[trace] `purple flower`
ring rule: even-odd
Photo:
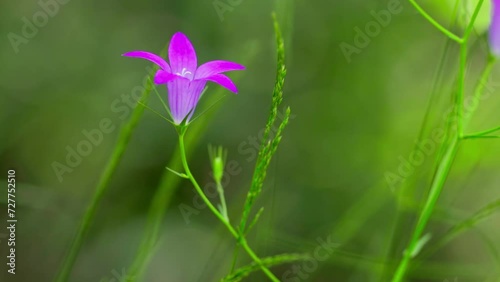
[[[500,57],[500,0],[492,0],[492,15],[490,27],[489,32],[489,38],[491,53],[496,57]]]
[[[185,118],[187,123],[192,116],[207,81],[215,82],[233,92],[237,94],[237,89],[235,85],[223,72],[238,70],[245,70],[244,66],[233,62],[217,60],[205,63],[198,67],[197,62],[197,57],[194,48],[186,35],[180,32],[176,32],[173,36],[170,42],[168,54],[170,65],[163,59],[159,56],[145,51],[134,51],[123,54],[123,56],[134,57],[145,59],[157,64],[160,68],[155,75],[154,80],[154,84],[166,84],[168,91],[168,102],[171,114],[175,124],[180,124]]]

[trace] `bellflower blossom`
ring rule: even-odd
[[[492,14],[490,27],[489,32],[489,40],[491,53],[496,57],[500,57],[500,0],[492,0]]]
[[[148,60],[154,63],[160,67],[154,77],[154,84],[166,84],[168,91],[168,102],[171,114],[175,124],[180,125],[185,119],[187,123],[192,116],[202,92],[208,81],[214,82],[226,88],[232,92],[237,94],[237,88],[230,78],[223,74],[223,72],[238,70],[245,70],[244,66],[233,62],[218,60],[207,62],[198,67],[197,62],[197,57],[193,46],[185,34],[178,32],[173,35],[170,42],[168,54],[170,66],[164,59],[157,55],[144,51],[134,51],[123,54],[123,56],[140,58]]]

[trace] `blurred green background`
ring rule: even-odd
[[[320,238],[337,243],[338,249],[305,277],[287,280],[282,276],[294,266],[289,264],[273,268],[274,273],[284,281],[384,281],[384,265],[390,268],[401,254],[415,223],[415,214],[429,186],[436,154],[428,155],[411,176],[412,188],[404,215],[405,226],[395,230],[397,209],[396,195],[401,184],[387,185],[387,172],[397,173],[402,158],[407,159],[419,134],[432,91],[435,73],[446,39],[405,1],[401,0],[401,10],[360,49],[347,58],[341,48],[342,42],[355,46],[356,26],[363,30],[374,18],[371,12],[387,11],[390,0],[312,1],[286,0],[268,1],[158,1],[67,1],[26,39],[12,43],[12,33],[23,37],[23,16],[31,22],[36,12],[43,11],[38,1],[1,1],[0,6],[0,30],[3,35],[0,47],[0,108],[1,124],[0,154],[1,180],[7,179],[7,169],[16,169],[17,189],[17,272],[14,277],[6,272],[6,229],[0,227],[0,281],[52,281],[96,187],[100,175],[114,147],[120,127],[129,115],[112,109],[142,83],[149,62],[120,57],[122,53],[136,49],[159,53],[176,30],[187,34],[196,48],[199,62],[221,59],[245,63],[246,71],[229,75],[236,80],[240,93],[235,96],[211,84],[197,113],[203,112],[215,97],[225,97],[201,119],[211,119],[190,149],[192,171],[202,183],[211,182],[207,143],[228,147],[229,159],[238,163],[242,172],[230,177],[226,190],[230,216],[237,223],[255,164],[248,143],[265,126],[275,77],[276,50],[270,13],[276,11],[285,36],[288,73],[283,104],[291,107],[293,115],[270,171],[257,207],[264,206],[266,211],[248,239],[260,257],[285,252],[313,252]],[[84,282],[118,278],[130,266],[140,241],[148,209],[177,143],[173,127],[146,109],[100,207],[69,281]],[[183,204],[193,207],[194,192],[187,180],[173,188],[160,239],[143,281],[217,281],[229,272],[234,242],[207,208],[189,217],[188,224],[179,207]],[[494,139],[464,141],[428,230],[432,235],[431,244],[452,227],[499,197],[500,142]],[[495,213],[414,266],[408,273],[408,281],[500,281],[500,217]],[[457,46],[450,47],[431,107],[430,121],[425,125],[426,135],[433,128],[444,128],[442,115],[448,108],[457,70]],[[54,161],[65,165],[68,146],[74,149],[86,138],[82,131],[96,129],[106,117],[115,127],[75,168],[58,179],[53,167]],[[492,94],[482,104],[466,131],[474,132],[500,125],[499,70],[495,68],[489,86]],[[485,31],[490,7],[488,0],[477,27],[467,74],[467,90],[470,94],[485,63],[487,48]],[[424,7],[445,24],[452,9],[443,0]],[[2,181],[0,226],[6,225],[6,181]],[[267,281],[258,271],[245,281]],[[161,110],[159,100],[152,95],[148,105]],[[239,265],[250,261],[243,255]],[[161,94],[166,95],[165,87],[158,87]]]

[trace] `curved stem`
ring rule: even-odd
[[[268,268],[264,266],[261,260],[253,251],[248,245],[247,241],[235,230],[225,218],[210,201],[206,196],[194,177],[191,172],[188,165],[185,151],[184,140],[185,128],[181,128],[179,131],[179,148],[180,150],[182,163],[186,174],[200,196],[207,206],[212,212],[227,228],[232,235],[233,235],[243,248],[253,260],[253,261],[259,265],[261,269],[271,281],[276,282],[280,281]]]
[[[409,0],[409,1],[421,15],[425,18],[433,25],[448,37],[453,40],[461,44],[464,40],[450,31],[446,28],[440,24],[427,13],[420,5],[415,2],[415,0]]]

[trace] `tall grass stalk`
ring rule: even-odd
[[[448,36],[452,40],[457,41],[460,45],[460,59],[457,92],[455,100],[455,109],[453,119],[456,124],[456,128],[452,134],[450,143],[444,155],[440,160],[431,185],[431,189],[420,215],[407,248],[404,252],[392,280],[394,282],[399,282],[403,280],[409,266],[411,259],[415,257],[422,247],[421,242],[423,234],[435,207],[445,183],[464,135],[463,129],[464,121],[464,110],[465,82],[468,46],[470,36],[472,32],[475,21],[484,0],[480,0],[476,6],[474,12],[462,38],[457,39],[455,35],[448,31],[434,21],[421,9],[415,1],[410,0],[417,10],[438,29]]]
[[[388,240],[389,244],[387,255],[388,260],[393,260],[400,257],[399,251],[401,247],[398,238],[407,234],[407,223],[410,215],[406,212],[407,201],[412,201],[416,198],[415,193],[415,189],[419,174],[415,173],[414,175],[403,182],[396,192],[398,213],[396,215],[395,223],[391,235]],[[432,120],[432,109],[439,101],[439,95],[441,88],[441,84],[444,77],[444,71],[454,42],[447,37],[444,42],[439,61],[435,70],[430,95],[417,139],[411,152],[418,151],[418,144],[427,137]],[[449,23],[449,27],[453,27],[457,23],[459,7],[459,2],[457,1],[453,9],[452,16]],[[387,264],[384,272],[382,276],[382,280],[387,281],[394,271],[392,264]],[[412,208],[411,215],[415,213]]]
[[[115,172],[123,156],[131,137],[141,118],[144,111],[144,107],[136,105],[129,120],[122,128],[112,154],[100,178],[93,196],[81,221],[77,231],[73,239],[69,250],[57,275],[55,281],[60,282],[68,281],[70,275],[78,254],[81,249],[95,215],[98,207],[104,195],[108,189],[111,179]],[[153,88],[152,81],[154,74],[157,70],[157,66],[153,65],[153,70],[148,76],[147,84],[138,103],[146,103]],[[160,52],[164,55],[167,51],[167,46]]]

